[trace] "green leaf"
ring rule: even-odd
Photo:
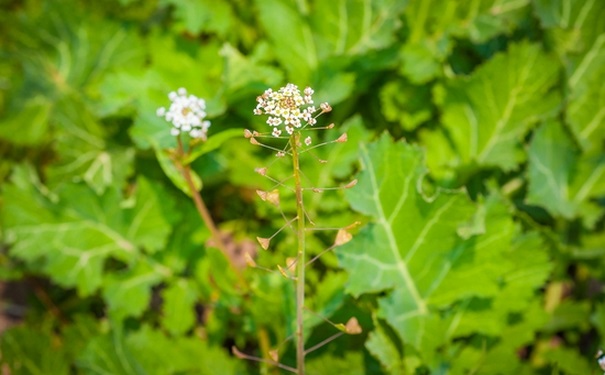
[[[62,188],[58,197],[49,198],[35,189],[30,176],[25,175],[24,169],[17,169],[13,183],[5,187],[4,194],[7,202],[2,211],[8,241],[13,244],[10,251],[12,255],[38,267],[55,282],[66,287],[76,287],[81,295],[89,295],[95,292],[101,284],[105,261],[111,257],[130,263],[139,253],[139,246],[152,252],[163,247],[171,228],[164,214],[170,212],[160,207],[161,201],[155,188],[143,178],[139,178],[137,191],[129,203],[131,208],[120,207],[123,201],[116,190],[112,189],[99,196],[85,186],[74,184],[66,185]]]
[[[104,282],[103,293],[104,300],[107,302],[109,313],[112,319],[119,322],[126,317],[138,317],[148,308],[151,297],[152,287],[158,284],[165,277],[160,272],[148,265],[139,262],[135,267],[124,272],[118,273],[108,276]]]
[[[2,368],[8,371],[13,375],[37,375],[54,374],[61,375],[70,373],[69,364],[64,348],[60,341],[53,333],[50,325],[46,324],[43,328],[37,329],[30,326],[15,327],[3,332],[0,338],[0,351],[3,355],[0,358],[0,364],[4,364]]]
[[[529,185],[527,203],[541,206],[547,209],[551,214],[569,219],[582,216],[588,227],[592,226],[603,209],[591,202],[590,198],[596,198],[605,193],[605,162],[598,157],[587,154],[580,156],[578,151],[561,124],[557,122],[546,122],[534,134],[529,150]]]
[[[395,375],[405,373],[405,369],[404,360],[401,351],[394,342],[393,338],[389,336],[388,331],[379,324],[375,324],[375,329],[370,333],[366,342],[365,346],[372,355],[378,359],[388,374]]]
[[[453,2],[445,0],[430,0],[419,2],[411,2],[405,10],[404,16],[408,27],[408,38],[405,44],[401,47],[400,54],[402,61],[400,67],[401,73],[414,84],[421,84],[443,75],[443,71],[448,69],[446,61],[456,43],[456,39],[469,39],[477,43],[482,43],[499,34],[507,33],[526,18],[529,8],[530,0],[485,0],[469,2]],[[461,54],[454,56],[459,58]]]
[[[315,358],[309,359],[305,365],[306,371],[311,374],[318,374],[335,373],[333,372],[355,375],[362,375],[367,374],[362,353],[358,352],[345,352],[345,354],[341,356],[331,355],[326,354]]]
[[[168,337],[159,330],[154,330],[145,324],[140,330],[129,335],[125,340],[125,344],[147,374],[174,374],[187,373],[205,375],[213,375],[217,374],[234,375],[244,373],[244,361],[229,356],[224,348],[212,346],[205,340],[201,340],[196,337]],[[96,361],[102,361],[102,357]]]
[[[403,10],[407,5],[407,1],[391,0],[370,1],[364,0],[346,1],[341,0],[337,1],[314,1],[312,12],[315,16],[310,19],[319,54],[323,57],[330,55],[353,55],[358,54],[362,55],[374,50],[388,48],[396,41],[396,34],[401,26],[399,18]],[[308,13],[309,9],[305,9],[302,13]]]
[[[234,23],[235,19],[232,8],[229,2],[218,2],[210,0],[192,1],[163,0],[159,3],[164,6],[172,6],[174,9],[174,17],[180,21],[177,25],[177,29],[182,29],[192,34],[199,34],[203,32],[209,33],[214,32],[222,36],[227,36],[228,32],[234,28]]]
[[[311,73],[318,65],[318,58],[316,48],[313,40],[312,29],[304,20],[300,10],[290,2],[279,0],[255,0],[255,5],[258,10],[260,24],[263,28],[277,53],[276,57],[280,63],[288,72],[289,77],[296,78],[296,82],[310,82]]]
[[[237,129],[230,129],[219,132],[221,133],[212,134],[209,136],[207,141],[194,147],[188,156],[185,161],[186,164],[190,164],[200,157],[221,147],[224,143],[232,138],[238,137],[242,137],[244,133],[244,129],[235,128]]]
[[[569,218],[574,216],[576,209],[573,199],[569,195],[568,185],[573,175],[578,156],[577,149],[561,124],[557,122],[546,122],[534,134],[529,150],[529,187],[527,199],[527,203],[545,207],[554,214]]]
[[[605,26],[602,20],[602,16],[605,12],[605,3],[599,1],[539,0],[534,2],[535,12],[544,27],[553,47],[559,55],[566,69],[567,77],[566,83],[569,88],[569,106],[565,114],[571,130],[584,150],[593,150],[602,148],[602,143],[605,138],[605,131],[602,125],[605,114],[603,110],[605,95],[605,91],[600,83],[605,78]]]
[[[469,77],[452,80],[447,86],[443,106],[443,123],[451,136],[462,162],[466,164],[475,162],[482,166],[493,166],[508,170],[515,168],[523,159],[520,147],[520,140],[534,122],[553,115],[560,105],[560,95],[552,90],[557,83],[559,71],[557,61],[550,56],[542,52],[538,45],[525,43],[511,45],[506,54],[498,54],[478,69]]]
[[[84,374],[97,375],[113,374],[116,375],[145,375],[146,371],[141,365],[129,346],[125,342],[125,335],[123,329],[120,324],[113,324],[113,329],[110,331],[91,339],[88,344],[78,357],[76,362],[77,366]]]
[[[365,293],[378,292],[394,289],[384,297],[379,298],[380,307],[379,316],[383,317],[394,327],[404,340],[418,344],[430,338],[436,332],[427,332],[424,327],[438,322],[430,314],[428,299],[451,266],[450,258],[459,239],[456,229],[471,218],[474,207],[462,192],[442,192],[428,201],[418,189],[424,173],[422,154],[418,148],[402,143],[394,143],[384,134],[379,141],[368,146],[362,144],[360,149],[363,171],[359,174],[359,185],[348,191],[347,196],[353,208],[373,218],[373,223],[366,227],[350,242],[337,249],[342,266],[350,273],[347,291],[355,296]]]
[[[403,81],[391,81],[384,86],[380,93],[380,96],[383,112],[387,120],[398,122],[406,131],[412,131],[431,118],[432,114],[430,85],[416,86]]]
[[[198,297],[198,292],[194,285],[189,281],[185,279],[178,279],[170,284],[168,288],[163,291],[164,302],[163,307],[162,324],[168,332],[176,336],[184,333],[190,329],[194,325],[196,317],[194,305]]]
[[[47,99],[42,96],[37,96],[30,99],[25,103],[20,111],[7,118],[0,120],[0,137],[18,145],[33,145],[41,143],[47,139],[49,126],[48,122],[51,110],[51,104]]]

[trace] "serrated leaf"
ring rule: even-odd
[[[425,83],[443,74],[444,63],[450,54],[456,43],[455,39],[470,39],[474,42],[481,43],[499,34],[507,33],[525,18],[530,0],[485,0],[470,2],[450,2],[446,0],[430,0],[421,2],[411,2],[405,9],[404,16],[409,26],[409,33],[407,41],[402,47],[400,53],[402,61],[400,69],[403,75],[412,82],[418,84]],[[457,54],[455,58],[460,58],[462,54]]]
[[[48,374],[54,374],[61,375],[70,373],[70,365],[63,345],[52,332],[52,327],[47,324],[39,329],[29,326],[14,327],[8,330],[4,331],[0,337],[0,351],[2,355],[0,362],[4,371],[8,371],[13,375]]]
[[[119,323],[113,325],[112,330],[103,334],[92,338],[87,344],[84,350],[78,356],[76,362],[78,368],[86,374],[109,374],[132,375],[143,375],[146,373],[136,357],[132,353],[131,349],[125,342],[125,336],[124,331]]]
[[[127,317],[139,317],[149,305],[151,297],[152,287],[160,282],[165,277],[155,269],[145,264],[139,263],[133,269],[107,277],[104,282],[103,293],[104,300],[106,301],[111,318],[118,322]]]
[[[581,216],[588,227],[592,226],[602,210],[599,206],[592,203],[589,199],[598,197],[605,193],[605,162],[600,157],[587,154],[581,155],[561,124],[557,122],[546,122],[535,133],[529,148],[529,187],[526,201],[530,204],[538,205],[548,210],[551,214],[569,219]]]
[[[22,145],[33,145],[38,144],[44,141],[48,133],[49,126],[48,122],[51,110],[52,104],[48,99],[41,96],[36,96],[24,103],[20,111],[7,118],[0,120],[0,138],[7,140],[15,144]]]
[[[535,11],[552,42],[553,47],[560,57],[566,69],[569,90],[568,109],[565,114],[571,130],[584,150],[591,151],[599,150],[605,137],[603,122],[605,114],[603,110],[605,97],[605,92],[601,83],[605,76],[605,25],[602,20],[605,9],[605,3],[600,1],[538,0],[533,3]]]
[[[125,338],[125,343],[130,352],[135,357],[147,374],[176,374],[187,373],[205,375],[213,375],[217,374],[234,375],[244,373],[244,362],[228,355],[224,348],[210,345],[207,340],[201,340],[196,337],[168,337],[159,330],[155,330],[145,324],[141,329]]]
[[[195,1],[191,2],[187,1],[186,2],[175,0],[162,0],[160,4],[166,6],[172,6],[175,18],[179,21],[177,28],[192,34],[199,34],[203,32],[210,33],[216,33],[224,37],[234,26],[235,16],[233,13],[232,5],[228,2],[217,2],[210,0]]]
[[[354,375],[360,375],[367,374],[366,367],[364,363],[362,353],[360,352],[347,352],[341,356],[327,354],[308,360],[305,366],[307,372],[311,374],[342,373]]]
[[[578,156],[578,151],[561,124],[557,122],[546,122],[534,133],[529,150],[529,188],[526,203],[543,206],[554,214],[569,218],[574,216],[576,209],[572,199],[569,195],[568,185],[573,175]]]
[[[180,335],[192,328],[196,318],[194,305],[198,297],[198,292],[194,285],[189,281],[185,279],[180,279],[171,283],[162,293],[164,301],[162,312],[162,325],[167,331],[174,335]]]
[[[505,54],[498,54],[473,73],[470,77],[453,80],[448,84],[443,105],[443,123],[450,134],[462,162],[468,164],[475,162],[482,166],[495,166],[507,170],[514,169],[523,158],[520,148],[520,141],[534,121],[554,115],[560,104],[560,95],[552,90],[558,81],[559,67],[555,59],[541,51],[540,46],[524,42],[512,45]]]
[[[438,318],[430,315],[428,299],[451,265],[449,258],[453,252],[455,243],[459,240],[457,228],[471,217],[474,207],[464,194],[459,192],[442,192],[428,201],[419,190],[419,184],[424,174],[422,154],[418,148],[401,143],[393,143],[386,134],[377,142],[366,146],[362,144],[360,148],[363,170],[359,176],[359,184],[346,193],[353,208],[373,218],[373,223],[363,229],[350,242],[336,249],[342,265],[350,274],[347,291],[355,296],[365,293],[378,292],[394,289],[384,297],[379,298],[380,314],[394,327],[404,340],[418,344],[423,340],[429,339],[432,333],[425,330],[426,326],[437,323]]]
[[[368,336],[365,346],[372,355],[378,359],[388,374],[397,375],[405,373],[405,369],[402,354],[392,338],[388,334],[385,329],[378,324],[376,324],[374,329]]]
[[[23,185],[29,182],[18,175],[15,181],[18,185],[9,185],[5,188],[4,196],[10,203],[4,205],[2,213],[7,237],[12,244],[11,254],[29,263],[41,265],[43,271],[55,282],[66,287],[76,287],[81,295],[89,295],[95,292],[101,284],[104,262],[111,257],[127,262],[133,261],[141,246],[150,251],[154,251],[164,246],[170,227],[163,210],[159,207],[160,201],[150,183],[142,178],[138,179],[138,189],[131,208],[121,208],[122,201],[118,192],[112,189],[99,196],[87,187],[76,184],[65,185],[56,201],[51,201],[31,186]]]

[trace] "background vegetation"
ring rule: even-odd
[[[335,110],[320,120],[337,124],[326,140],[346,131],[350,142],[317,150],[326,166],[308,161],[304,173],[315,186],[340,185],[358,177],[359,183],[354,189],[307,196],[307,211],[322,226],[344,226],[361,219],[362,223],[352,241],[314,262],[307,286],[308,308],[337,323],[356,316],[364,334],[339,338],[308,356],[308,374],[598,374],[595,354],[605,339],[605,218],[605,2],[597,0],[382,0],[80,1],[0,1],[0,201],[1,217],[0,278],[5,281],[2,310],[19,323],[1,334],[0,361],[9,374],[278,374],[281,370],[232,357],[230,347],[261,357],[293,333],[293,285],[280,275],[246,267],[241,254],[248,251],[259,265],[272,268],[294,254],[291,236],[283,234],[272,251],[261,250],[251,239],[268,236],[284,224],[280,214],[254,195],[271,184],[253,171],[275,159],[240,136],[243,128],[265,131],[264,120],[252,115],[256,95],[289,82],[315,88],[317,102],[328,101]],[[202,193],[241,266],[251,291],[243,293],[221,254],[205,241],[210,237],[164,152],[175,145],[167,123],[155,115],[157,107],[168,105],[167,93],[180,87],[208,100],[210,139],[191,166],[204,184]],[[310,314],[308,347],[334,334],[334,328]],[[334,238],[318,234],[308,245],[312,255],[331,245]],[[280,347],[281,361],[292,364],[294,352],[290,343]]]

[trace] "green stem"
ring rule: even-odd
[[[290,138],[294,175],[297,213],[297,236],[298,240],[297,261],[296,265],[297,269],[296,288],[296,340],[297,362],[297,375],[304,375],[305,369],[304,329],[304,313],[305,291],[305,220],[301,179],[299,160],[298,147],[300,140],[300,133],[296,132]]]
[[[247,290],[247,284],[240,271],[234,263],[227,250],[220,232],[215,223],[209,211],[202,198],[200,193],[195,186],[192,176],[190,165],[183,162],[187,156],[184,150],[181,139],[178,137],[178,153],[179,153],[177,161],[180,170],[187,184],[198,213],[210,231],[216,247],[222,252],[230,267],[237,276],[240,286],[244,291]]]

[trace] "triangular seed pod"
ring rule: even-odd
[[[270,238],[267,238],[257,237],[257,240],[263,249],[266,250],[268,249],[270,242]]]
[[[352,335],[360,334],[362,333],[362,329],[356,317],[351,317],[347,322],[345,326],[346,330],[346,333]]]
[[[335,142],[339,143],[343,143],[347,142],[348,138],[347,133],[343,133]]]
[[[279,354],[277,349],[271,349],[273,350],[269,350],[268,355],[269,353],[269,357],[275,362],[278,362],[279,360]]]
[[[346,189],[351,188],[357,184],[358,182],[358,180],[356,179],[354,179],[343,187],[344,188]]]
[[[247,129],[245,129],[244,132],[244,137],[248,139],[252,137],[253,136],[252,132]]]
[[[344,229],[339,229],[337,233],[336,238],[334,244],[336,246],[340,246],[348,242],[352,239],[352,235],[347,231]]]
[[[244,255],[245,260],[247,265],[250,267],[256,267],[256,263],[249,253],[247,251]]]

